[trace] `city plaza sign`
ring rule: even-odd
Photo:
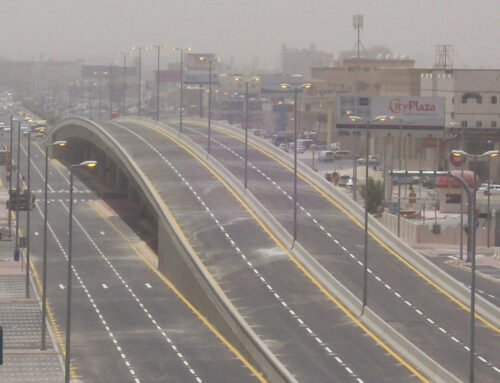
[[[433,103],[422,103],[417,100],[412,100],[407,102],[403,102],[400,98],[393,98],[389,103],[389,108],[392,113],[396,114],[415,111],[416,112],[436,112],[436,105]]]
[[[441,97],[397,96],[369,96],[337,95],[337,103],[336,124],[339,129],[343,129],[362,128],[362,120],[356,124],[349,120],[349,116],[358,116],[373,122],[377,116],[384,116],[393,117],[371,124],[371,128],[388,130],[397,129],[401,127],[406,130],[411,130],[418,131],[423,133],[429,131],[443,131],[445,123],[445,99]]]

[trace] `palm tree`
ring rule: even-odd
[[[384,191],[385,187],[383,182],[380,180],[376,180],[372,177],[368,177],[368,182],[364,185],[360,185],[359,190],[362,197],[366,202],[368,207],[368,211],[373,214],[377,212],[378,207],[382,204],[384,197]],[[365,196],[368,189],[368,197]]]

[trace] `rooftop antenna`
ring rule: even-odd
[[[453,45],[437,45],[435,53],[435,68],[444,70],[453,69],[453,65],[454,51]]]
[[[360,35],[360,31],[363,27],[363,15],[359,14],[353,16],[353,26],[357,31],[357,41],[356,45],[357,53],[357,59],[360,59],[360,52],[361,46]]]

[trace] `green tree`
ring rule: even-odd
[[[360,185],[359,190],[360,194],[364,200],[368,202],[368,210],[371,214],[376,213],[378,208],[382,203],[384,199],[384,191],[385,187],[384,183],[380,180],[375,181],[373,177],[369,177],[368,182],[364,185]],[[366,196],[368,191],[368,197]]]

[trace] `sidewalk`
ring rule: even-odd
[[[3,329],[3,365],[0,365],[0,383],[39,383],[43,382],[58,383],[63,381],[63,368],[62,359],[58,351],[54,347],[54,341],[49,328],[46,335],[46,351],[40,351],[41,331],[41,305],[40,298],[34,288],[33,277],[30,286],[30,299],[25,299],[26,264],[21,271],[21,261],[13,262],[13,252],[15,244],[14,236],[11,240],[0,240],[0,325]],[[6,190],[0,187],[0,226],[6,225],[7,219],[7,212],[5,208]],[[16,223],[13,219],[13,229]]]

